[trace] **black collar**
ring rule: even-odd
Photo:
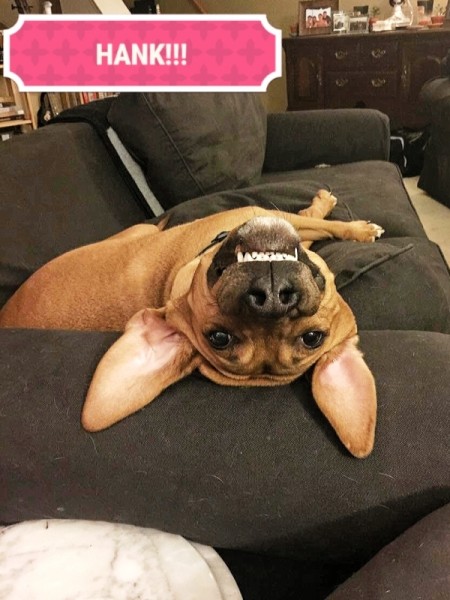
[[[230,231],[223,231],[216,235],[216,236],[210,243],[210,244],[203,249],[197,256],[201,256],[203,254],[211,248],[222,241],[228,236],[229,232]]]

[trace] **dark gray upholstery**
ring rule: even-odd
[[[433,79],[425,84],[421,92],[421,100],[430,124],[430,138],[425,151],[423,168],[419,180],[418,186],[429,193],[432,197],[441,202],[450,208],[450,66],[450,61],[447,57],[446,76],[441,78]]]
[[[302,593],[307,600],[323,598],[412,524],[450,501],[450,454],[448,444],[448,391],[450,387],[449,272],[439,251],[427,238],[406,193],[397,167],[385,161],[388,133],[384,116],[369,111],[316,111],[311,128],[304,114],[269,117],[266,165],[272,169],[284,147],[294,149],[302,134],[298,157],[306,167],[309,147],[313,163],[333,151],[334,167],[297,169],[289,151],[278,171],[267,171],[250,186],[217,191],[180,204],[170,211],[169,226],[232,207],[253,204],[294,211],[306,207],[318,188],[329,186],[340,200],[331,218],[372,220],[387,229],[383,238],[372,246],[330,241],[316,246],[335,271],[339,288],[354,310],[360,325],[361,347],[378,383],[379,411],[376,445],[371,457],[358,461],[345,451],[312,399],[308,374],[291,386],[261,389],[220,387],[195,374],[172,387],[143,410],[106,431],[90,435],[81,429],[78,415],[97,362],[118,335],[95,332],[0,330],[0,440],[0,523],[47,517],[103,519],[159,527],[220,548],[245,592],[244,600],[284,600]],[[87,124],[59,123],[5,144],[1,150],[1,173],[9,185],[0,187],[0,279],[3,303],[21,281],[45,261],[70,248],[105,237],[147,217],[98,135]],[[327,127],[317,129],[322,120],[347,136],[341,155]],[[286,565],[299,583],[292,596],[284,596]],[[365,116],[370,135],[366,145],[359,136]],[[40,168],[43,155],[53,156],[48,169]],[[18,173],[16,161],[28,167]]]
[[[346,452],[312,400],[307,377],[288,387],[227,389],[195,375],[169,389],[145,409],[103,432],[93,435],[81,430],[79,416],[87,384],[99,359],[115,338],[116,334],[36,331],[3,331],[2,335],[0,380],[11,382],[1,390],[2,482],[0,509],[2,521],[11,522],[27,518],[66,517],[114,520],[162,528],[216,546],[291,555],[306,560],[325,555],[335,561],[362,562],[420,517],[450,500],[448,418],[448,404],[441,399],[450,387],[449,353],[450,337],[440,333],[375,331],[361,333],[362,348],[378,382],[379,414],[376,449],[366,461],[355,460]]]
[[[28,136],[13,139],[7,144],[0,144],[0,305],[4,304],[17,287],[39,267],[52,258],[75,247],[99,240],[143,220],[145,216],[126,184],[115,169],[113,160],[92,128],[87,124],[75,123],[47,127]]]
[[[129,151],[143,167],[148,182],[163,207],[167,209],[183,201],[218,190],[238,188],[256,182],[261,174],[266,144],[266,117],[258,97],[253,94],[231,93],[175,93],[122,94],[112,105],[108,115],[109,121]]]
[[[337,109],[333,111],[307,111],[269,114],[267,121],[267,143],[264,170],[268,172],[300,169],[325,163],[330,165],[389,158],[389,121],[386,115],[374,110],[369,113],[364,109]]]
[[[379,553],[364,567],[335,592],[329,596],[327,600],[384,600],[387,596],[400,600],[411,600],[411,598],[420,598],[434,600],[448,600],[450,591],[449,567],[450,563],[450,503],[420,521]]]

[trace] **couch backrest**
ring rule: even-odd
[[[142,167],[150,187],[165,210],[183,201],[214,192],[239,188],[253,184],[260,178],[265,155],[267,118],[259,96],[251,93],[175,93],[134,93],[122,94],[112,104],[108,114],[108,120],[130,153]]]

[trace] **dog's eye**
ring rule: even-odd
[[[223,331],[215,330],[207,333],[207,338],[210,344],[214,349],[221,350],[226,349],[231,343],[234,337],[230,333]]]
[[[323,332],[315,330],[306,332],[299,337],[304,346],[309,349],[314,349],[319,347],[323,343],[325,335]]]

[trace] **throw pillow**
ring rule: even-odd
[[[167,209],[186,200],[213,192],[238,188],[250,185],[258,180],[261,174],[264,159],[266,136],[266,115],[258,96],[250,93],[175,93],[133,93],[121,94],[111,106],[108,117],[110,123],[130,153],[142,167],[150,187],[163,207]]]

